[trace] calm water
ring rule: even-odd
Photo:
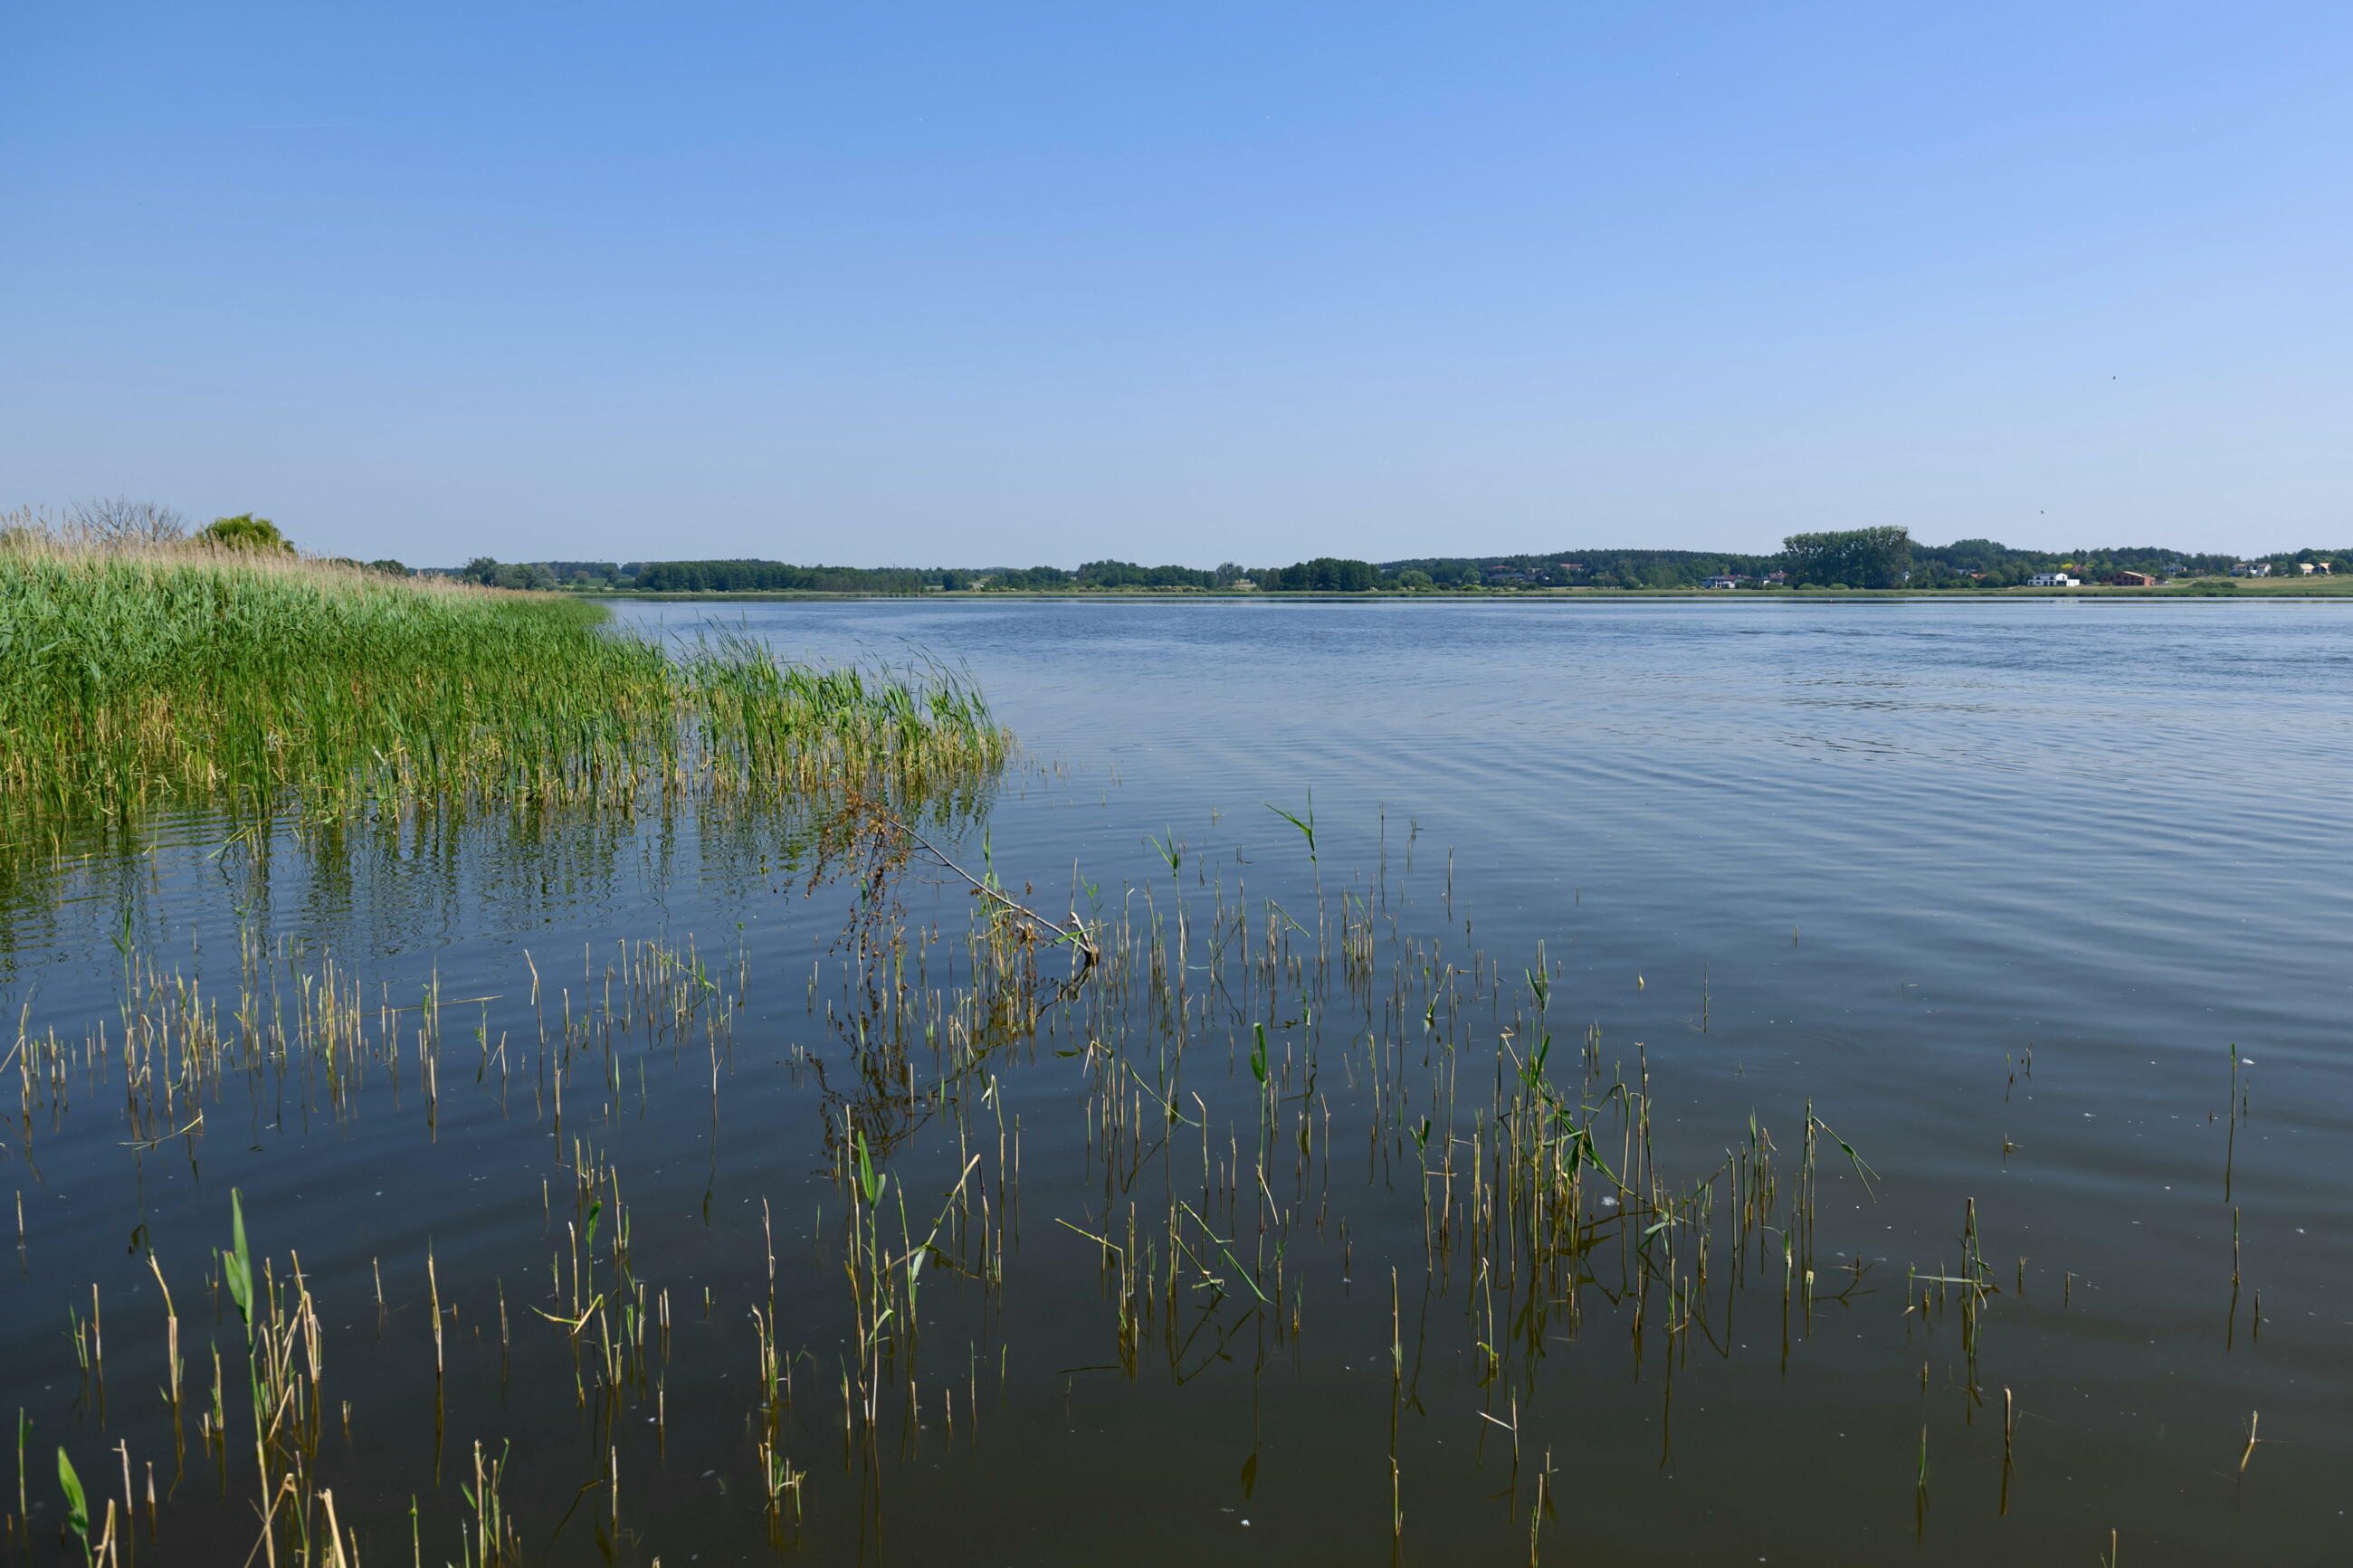
[[[770,1209],[780,1339],[798,1370],[781,1446],[808,1475],[784,1554],[820,1562],[1490,1562],[1527,1550],[1532,1510],[1549,1562],[2094,1561],[2116,1529],[2135,1562],[2341,1562],[2352,1464],[2348,1023],[2353,907],[2340,852],[2353,732],[2353,614],[2336,605],[1103,604],[628,605],[628,621],[747,626],[789,654],[891,660],[917,649],[968,667],[1025,747],[986,825],[990,863],[1050,908],[1312,910],[1314,880],[1376,910],[1380,965],[1472,971],[1434,1048],[1419,1003],[1300,1009],[1301,994],[1229,987],[1198,949],[1183,1140],[1250,1125],[1252,1026],[1323,1066],[1332,1118],[1282,1264],[1296,1299],[1277,1314],[1192,1282],[1176,1333],[1125,1359],[1098,1242],[1149,1186],[1089,1133],[1089,1022],[1074,1014],[993,1059],[988,1116],[1018,1123],[1022,1161],[1003,1282],[925,1285],[922,1401],[879,1455],[846,1452],[839,1383],[855,1355],[828,1135],[848,1094],[839,889],[810,894],[787,828],[681,819],[539,830],[454,823],[386,842],[230,847],[204,821],[168,824],[132,858],[94,856],[11,890],[0,1002],[76,1041],[115,1013],[127,950],[236,999],[241,930],[289,976],[332,958],[379,1004],[459,998],[428,1115],[414,1063],[341,1093],[297,1066],[231,1072],[204,1094],[201,1131],[133,1124],[107,1070],[85,1065],[0,1131],[26,1215],[22,1267],[0,1284],[0,1400],[30,1415],[39,1561],[58,1513],[44,1456],[61,1441],[119,1497],[119,1442],[173,1485],[151,1245],[172,1279],[193,1361],[218,1328],[202,1279],[239,1186],[264,1253],[299,1252],[327,1330],[331,1422],[319,1468],[377,1561],[406,1554],[414,1495],[427,1561],[455,1560],[473,1442],[513,1445],[508,1494],[533,1562],[764,1560],[749,1418]],[[1415,1155],[1352,1067],[1411,1037],[1488,1088],[1500,1036],[1587,1044],[1605,1084],[1646,1069],[1662,1173],[1695,1184],[1759,1122],[1792,1151],[1810,1104],[1880,1175],[1825,1177],[1813,1241],[1822,1300],[1786,1329],[1779,1258],[1675,1346],[1605,1299],[1487,1368],[1492,1288],[1467,1254],[1432,1265]],[[536,1315],[499,1352],[498,1300],[545,1303],[581,1161],[619,1172],[637,1273],[672,1294],[675,1346],[627,1399],[581,1394],[574,1347]],[[585,1008],[621,941],[694,942],[735,1011],[723,1033],[646,1030],[560,1129],[533,1057],[554,998]],[[150,1555],[188,1563],[243,1557],[257,1525],[194,1436]],[[915,1208],[951,1188],[966,1154],[945,1113],[895,1125],[884,1161]],[[1969,1201],[1992,1283],[1973,1341],[1907,1277],[1958,1275]],[[109,1366],[102,1407],[69,1331],[100,1284]],[[431,1247],[450,1345],[438,1415],[425,1256]],[[959,933],[970,900],[919,881],[910,914]],[[1521,993],[1539,946],[1554,975],[1542,1013]],[[1313,800],[1319,859],[1269,804],[1304,818]],[[1392,1378],[1392,1266],[1406,1378]],[[2004,1390],[2017,1415],[2005,1479]]]

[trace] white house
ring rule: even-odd
[[[1722,590],[1730,590],[1736,589],[1746,580],[1744,576],[1736,574],[1710,576],[1703,582],[1703,587],[1706,589]]]
[[[2081,585],[2081,581],[2060,572],[2048,572],[2036,574],[2030,578],[2030,585],[2037,587],[2073,587]]]

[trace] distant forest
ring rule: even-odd
[[[1248,567],[1229,561],[1210,569],[1100,560],[1077,567],[868,568],[804,565],[758,559],[633,562],[554,561],[505,563],[482,556],[442,574],[496,586],[525,589],[692,594],[800,592],[908,595],[939,592],[1510,592],[1551,589],[1676,590],[1714,586],[1755,591],[1813,588],[1885,589],[1997,589],[2025,584],[2039,574],[2062,574],[2088,584],[2302,575],[2353,567],[2353,552],[2306,549],[2243,560],[2232,555],[2125,545],[2060,552],[2021,549],[1979,538],[1937,546],[1915,542],[1902,527],[1792,534],[1775,555],[1659,550],[1569,550],[1514,555],[1431,557],[1380,562],[1324,556],[1283,566]]]

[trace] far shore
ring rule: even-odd
[[[1599,602],[1633,599],[1782,604],[1849,604],[1912,601],[1977,603],[2009,601],[2146,602],[2240,602],[2284,599],[2319,601],[2353,598],[2353,574],[2341,584],[2296,582],[2232,589],[2098,586],[1940,590],[1771,589],[1766,590],[1544,588],[1503,591],[1302,592],[1251,590],[937,590],[916,594],[765,590],[730,592],[644,592],[609,589],[554,590],[590,599],[659,602],[732,602],[875,600],[976,603],[1043,600],[1081,602],[1173,603],[1207,601],[1248,602],[1407,603],[1438,601],[1467,603]]]

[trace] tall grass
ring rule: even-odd
[[[20,534],[0,542],[0,828],[10,841],[183,805],[330,814],[356,807],[457,799],[526,806],[633,805],[656,791],[805,792],[838,782],[893,786],[966,778],[995,769],[1008,746],[976,692],[948,671],[812,669],[780,664],[753,638],[730,635],[676,650],[605,626],[602,607],[567,599],[389,576],[342,564],[181,547],[108,552]]]

